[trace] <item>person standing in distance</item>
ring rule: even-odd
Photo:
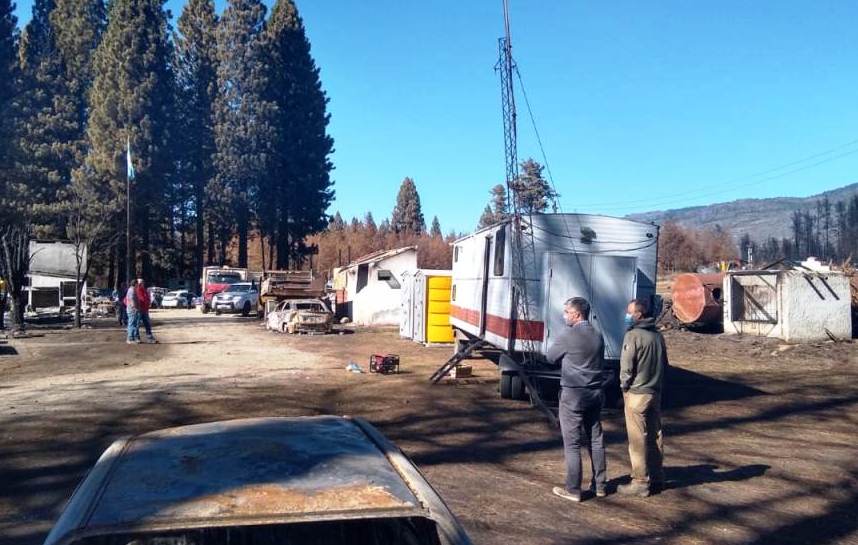
[[[146,333],[146,342],[152,344],[157,342],[153,334],[149,315],[149,311],[151,302],[151,296],[147,289],[143,278],[138,278],[136,290],[138,306],[138,315],[139,323],[144,326]],[[138,337],[139,340],[139,332]]]
[[[553,487],[553,494],[578,503],[582,498],[581,484],[582,480],[581,447],[589,447],[593,481],[591,486],[597,497],[604,497],[606,493],[606,462],[600,416],[604,401],[603,385],[604,351],[604,341],[602,335],[589,323],[590,305],[586,299],[574,296],[566,301],[564,307],[564,319],[567,326],[548,349],[547,357],[549,362],[561,364],[561,390],[558,414],[564,446],[566,469],[565,487]]]
[[[124,299],[127,315],[127,344],[139,344],[139,321],[137,297],[136,283],[136,279],[132,279],[128,288],[125,293]]]
[[[628,330],[624,338],[621,358],[620,383],[623,394],[625,419],[627,431],[631,464],[631,483],[617,488],[620,493],[644,497],[661,490],[664,484],[663,463],[663,438],[661,420],[661,394],[668,361],[666,345],[663,336],[656,328],[653,318],[648,316],[648,307],[645,301],[634,298],[628,305],[625,319]]]

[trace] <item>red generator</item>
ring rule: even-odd
[[[399,364],[400,360],[398,355],[394,354],[389,354],[385,355],[379,354],[374,354],[370,356],[369,369],[371,373],[388,374],[392,374],[399,373]]]

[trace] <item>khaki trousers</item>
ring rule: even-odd
[[[631,472],[632,482],[647,484],[664,482],[663,465],[663,442],[660,409],[661,402],[660,394],[648,394],[624,392],[624,409],[632,471]]]

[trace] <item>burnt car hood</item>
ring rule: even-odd
[[[392,516],[423,516],[435,520],[434,514],[445,513],[451,522],[438,519],[439,528],[460,538],[465,535],[443,503],[410,462],[368,423],[341,417],[301,417],[245,419],[172,428],[117,441],[102,456],[74,494],[44,545],[66,544],[82,537],[128,531],[166,530]]]

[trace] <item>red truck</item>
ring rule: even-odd
[[[204,314],[212,310],[212,300],[215,295],[223,291],[230,285],[248,280],[248,269],[244,268],[223,267],[209,266],[202,269],[202,303],[200,307],[202,313]]]

